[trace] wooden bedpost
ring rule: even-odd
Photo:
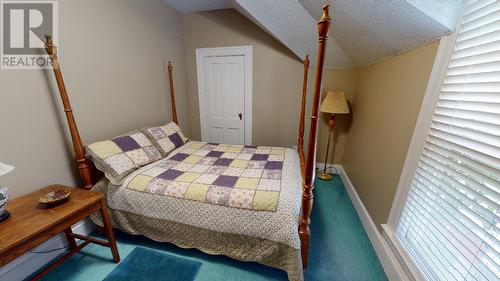
[[[172,117],[172,121],[178,124],[177,114],[176,109],[175,96],[174,92],[173,77],[173,68],[171,63],[169,60],[167,68],[168,70],[168,74],[170,90],[171,103]]]
[[[297,144],[300,161],[301,173],[304,179],[305,165],[304,145],[305,115],[305,111],[307,91],[308,71],[310,61],[309,60],[309,55],[306,55],[304,62],[303,86],[302,93],[301,107],[300,116],[298,136],[298,140]]]
[[[310,236],[310,219],[313,203],[313,194],[315,170],[316,149],[317,141],[317,131],[319,116],[320,97],[322,85],[323,66],[325,54],[326,43],[331,19],[329,16],[329,5],[325,5],[323,8],[323,15],[321,19],[318,23],[319,44],[318,49],[318,62],[316,68],[316,73],[312,109],[309,136],[307,156],[305,168],[305,175],[303,183],[302,202],[302,208],[300,217],[299,234],[301,242],[301,252],[303,265],[303,269],[307,269]]]
[[[85,189],[89,189],[93,187],[92,175],[92,171],[85,157],[85,148],[81,139],[74,117],[70,102],[67,93],[57,57],[57,47],[53,45],[52,38],[50,35],[45,35],[46,39],[45,48],[50,57],[57,84],[63,105],[71,136],[74,150],[80,175],[83,181],[84,187]]]

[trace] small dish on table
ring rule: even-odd
[[[69,200],[71,193],[72,192],[68,189],[58,189],[44,194],[38,201],[38,204],[43,208],[49,208],[57,206],[64,203]]]

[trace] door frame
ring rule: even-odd
[[[206,126],[207,113],[206,111],[207,99],[204,94],[205,86],[201,81],[204,81],[203,60],[206,57],[229,56],[244,56],[244,78],[245,82],[244,89],[244,145],[252,145],[252,86],[253,82],[252,77],[252,46],[249,45],[245,46],[218,47],[214,48],[196,48],[196,60],[198,92],[200,119],[201,133],[202,141],[208,141],[208,134]]]

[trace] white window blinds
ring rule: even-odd
[[[468,1],[458,31],[457,38],[426,139],[396,231],[396,238],[427,280],[500,280],[499,204],[500,194],[500,0],[478,0]]]

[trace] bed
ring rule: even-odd
[[[244,194],[240,200],[233,200],[234,191],[259,193],[262,187],[256,186],[254,191],[251,185],[238,185],[238,181],[213,185],[226,190],[231,189],[233,193],[215,192],[208,191],[206,196],[190,195],[191,187],[214,181],[209,177],[213,175],[216,180],[222,178],[235,178],[231,176],[216,176],[225,166],[214,166],[216,171],[207,170],[193,182],[188,178],[178,180],[177,184],[190,183],[187,192],[178,192],[174,189],[165,197],[165,185],[161,184],[163,175],[168,167],[174,166],[178,167],[184,165],[188,170],[176,178],[191,174],[199,165],[173,160],[195,145],[211,146],[200,142],[189,141],[165,158],[141,168],[127,176],[122,186],[112,185],[106,178],[100,181],[91,189],[105,193],[112,220],[114,226],[128,233],[143,235],[153,240],[172,243],[184,248],[197,248],[209,254],[223,254],[238,260],[258,262],[287,271],[290,280],[301,280],[300,240],[297,232],[300,210],[301,188],[300,162],[297,152],[291,149],[283,149],[284,155],[281,186],[264,184],[265,193],[279,191],[279,201],[274,204],[271,199],[257,204],[245,204]],[[237,168],[227,167],[225,174],[243,174]],[[256,175],[244,174],[238,179],[258,179],[249,177]],[[102,225],[99,215],[94,215],[93,219],[97,224]],[[142,184],[145,177],[153,178],[147,184]],[[222,185],[232,185],[236,187],[226,188]],[[249,209],[252,205],[260,209]],[[209,202],[201,200],[209,197]],[[249,171],[259,169],[243,169]],[[277,180],[266,180],[270,182]]]
[[[290,280],[302,280],[307,265],[310,234],[309,226],[313,199],[313,188],[318,115],[325,48],[330,21],[327,4],[323,9],[323,15],[318,24],[319,44],[307,157],[304,152],[304,132],[308,61],[308,56],[304,61],[304,75],[297,151],[289,148],[206,143],[192,140],[180,142],[174,149],[130,170],[119,182],[108,176],[104,177],[94,167],[103,168],[92,153],[101,152],[111,156],[109,147],[102,149],[92,145],[84,147],[72,111],[57,58],[57,53],[50,36],[47,36],[46,49],[51,58],[54,72],[67,119],[77,163],[84,188],[105,193],[113,226],[127,233],[145,236],[156,241],[169,242],[184,248],[196,248],[210,254],[222,254],[241,261],[254,261],[286,271]],[[173,68],[169,61],[168,70],[173,123],[166,125],[176,129],[177,119],[173,81]],[[122,141],[126,136],[113,139],[114,153],[124,153],[131,145]],[[93,214],[92,219],[97,225],[102,225],[101,217]],[[89,150],[92,154],[94,162],[89,160]],[[157,128],[144,128],[152,132]]]

